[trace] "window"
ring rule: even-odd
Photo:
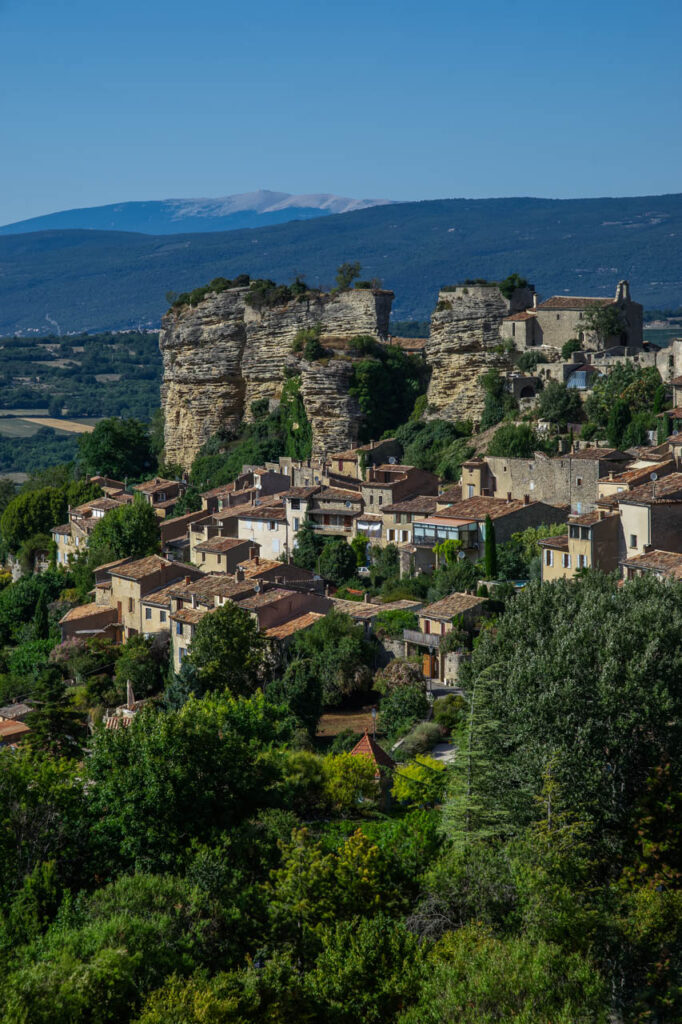
[[[187,653],[186,649],[180,647],[178,653],[179,657],[179,661],[182,662],[185,657]]]
[[[299,510],[300,508],[300,499],[292,499],[291,502],[291,506],[292,510]]]
[[[553,557],[553,550],[547,549],[545,553],[545,565],[549,567],[553,566],[554,562]]]
[[[183,627],[181,622],[176,622],[176,635],[181,636],[183,631]]]
[[[219,565],[221,564],[221,555],[219,554],[217,554],[216,558],[218,566]]]
[[[202,562],[205,562],[206,558],[206,553],[202,551],[201,555],[202,557]]]
[[[591,532],[589,527],[581,527],[580,529],[581,539],[586,540],[590,540]]]
[[[269,521],[268,526],[269,530],[272,531],[277,530],[278,526],[277,522],[273,521]]]
[[[152,609],[148,607],[145,610],[145,619],[147,620],[151,620],[152,616]]]
[[[383,496],[381,495],[379,495],[378,500],[378,504],[381,505],[383,501]]]
[[[630,535],[629,540],[629,547],[632,548],[636,548],[637,546],[637,535]]]
[[[569,568],[570,570],[571,564],[571,558],[570,554],[563,553],[562,558],[562,562],[563,568]]]
[[[515,323],[512,323],[512,337],[515,337]]]
[[[166,620],[166,611],[161,611],[160,614],[160,622],[165,624]]]
[[[299,525],[300,521],[298,517],[294,517],[293,522],[293,529],[296,533],[299,529]]]
[[[405,543],[409,541],[409,531],[402,531],[401,536],[401,541]]]
[[[467,486],[467,497],[470,498],[474,496],[474,485],[470,484],[468,485]]]
[[[134,609],[134,599],[131,597],[129,597],[128,604],[128,611],[133,613]]]
[[[425,634],[430,634],[431,630],[431,625],[429,620],[427,618],[424,623],[424,630]]]
[[[393,529],[389,529],[387,538],[390,543],[394,540],[395,531]]]
[[[558,312],[556,315],[556,320],[559,321],[560,319],[560,315]]]
[[[586,568],[587,566],[587,559],[585,555],[579,555],[578,558],[578,568]]]
[[[577,477],[576,480],[576,486],[580,487],[581,485],[582,487],[583,480],[581,477]]]

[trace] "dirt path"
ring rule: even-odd
[[[74,421],[47,417],[20,417],[27,422],[49,427],[72,433],[87,433],[94,431],[94,425],[78,423]]]

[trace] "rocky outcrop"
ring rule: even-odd
[[[329,453],[342,451],[355,446],[358,440],[361,412],[357,401],[348,393],[353,370],[352,362],[345,360],[330,360],[325,366],[318,362],[304,364],[305,368],[301,380],[301,393],[313,434],[313,457],[323,458]]]
[[[503,352],[500,329],[503,317],[532,304],[532,291],[528,288],[516,290],[509,301],[497,286],[469,285],[441,291],[431,321],[430,337],[426,347],[426,359],[431,371],[427,401],[436,416],[452,420],[479,419],[483,410],[485,395],[478,381],[481,374],[494,367],[504,371],[511,368],[510,357]]]
[[[184,306],[169,311],[163,319],[160,344],[165,368],[161,393],[165,419],[165,459],[187,469],[204,442],[220,427],[236,428],[244,417],[248,419],[252,402],[261,399],[278,400],[286,373],[301,373],[304,404],[313,425],[313,447],[316,455],[347,447],[358,435],[360,410],[346,392],[352,369],[350,362],[332,359],[326,366],[306,363],[291,350],[294,339],[299,330],[321,325],[321,343],[333,343],[364,333],[381,340],[387,339],[393,292],[360,288],[335,295],[313,293],[278,307],[253,310],[245,301],[248,288],[237,288],[209,294],[195,307]]]

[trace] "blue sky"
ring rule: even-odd
[[[681,192],[682,6],[672,0],[575,2],[498,0],[320,2],[128,0],[106,5],[97,0],[0,0],[0,109],[3,153],[0,162],[0,224],[60,209],[136,199],[217,196],[260,188],[400,199],[529,195],[560,197]]]

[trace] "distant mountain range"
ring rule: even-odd
[[[114,329],[158,325],[166,306],[166,293],[190,290],[220,276],[233,277],[242,272],[288,282],[299,272],[313,285],[333,285],[335,268],[345,260],[359,260],[364,278],[377,278],[396,292],[395,319],[425,319],[431,314],[439,286],[478,277],[496,280],[516,271],[535,284],[541,294],[611,295],[619,278],[630,279],[633,297],[649,308],[676,307],[682,303],[682,194],[664,196],[608,199],[556,200],[525,198],[478,200],[453,199],[383,205],[267,227],[218,232],[155,235],[99,230],[56,230],[0,236],[0,333],[65,331]]]
[[[0,235],[24,233],[37,231],[71,229],[131,231],[155,235],[212,232],[267,226],[297,220],[305,220],[387,204],[389,200],[375,199],[354,199],[327,194],[295,195],[264,190],[213,199],[170,199],[158,201],[130,202],[57,212],[10,224],[0,227]]]

